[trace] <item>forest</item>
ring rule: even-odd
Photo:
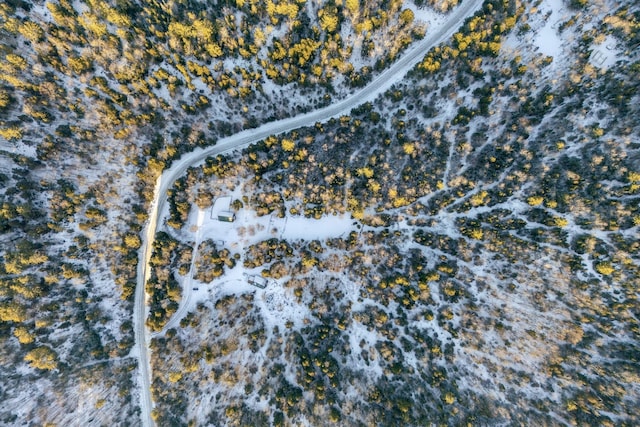
[[[422,62],[385,94],[340,117],[267,138],[238,152],[218,155],[190,168],[171,188],[165,221],[155,238],[147,283],[154,418],[157,425],[374,425],[474,424],[637,425],[638,387],[640,174],[639,135],[640,9],[634,2],[488,0],[448,41],[427,51]],[[276,0],[262,1],[10,0],[0,4],[0,361],[0,425],[126,425],[139,423],[138,359],[134,349],[133,304],[142,238],[157,178],[184,154],[238,132],[333,104],[367,84],[464,1],[444,0]],[[246,246],[206,238],[197,244],[188,227],[191,216],[232,191],[238,193],[229,207],[242,218],[350,218],[353,230],[340,236],[307,239],[245,234]],[[187,277],[215,297],[197,303],[175,328],[164,328],[181,303]],[[216,294],[222,281],[241,270],[270,279],[268,289]],[[560,56],[539,47],[540,34],[549,30],[562,42]],[[616,57],[605,67],[595,63],[592,53],[599,49]]]

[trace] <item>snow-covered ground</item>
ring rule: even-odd
[[[553,57],[554,59],[559,60],[563,52],[562,51],[563,40],[559,36],[556,24],[561,18],[562,8],[559,2],[544,1],[539,7],[544,20],[543,24],[537,31],[532,40],[542,54]],[[549,12],[545,13],[546,8],[550,8]]]
[[[406,5],[408,9],[412,10],[415,16],[415,20],[419,23],[423,23],[427,25],[427,31],[430,31],[431,28],[437,28],[441,26],[448,19],[446,14],[439,13],[430,8],[421,7],[417,7],[413,2],[408,2]]]
[[[241,209],[236,215],[236,221],[232,223],[220,221],[214,216],[207,215],[201,231],[203,238],[223,242],[232,249],[242,246],[247,246],[274,237],[287,240],[305,239],[303,240],[324,239],[332,237],[343,237],[355,228],[354,223],[349,214],[338,216],[324,216],[319,219],[307,218],[296,216],[287,216],[280,218],[275,214],[258,217],[253,210]]]
[[[359,272],[327,268],[328,262],[318,272],[268,280],[264,289],[251,286],[249,278],[261,275],[269,262],[254,269],[246,268],[240,262],[209,284],[192,281],[193,270],[183,284],[183,302],[165,329],[176,326],[190,312],[198,320],[198,311],[211,310],[207,316],[216,315],[212,307],[230,295],[232,301],[244,301],[246,310],[263,323],[267,341],[274,339],[274,330],[309,330],[323,321],[318,314],[330,311],[322,306],[322,290],[331,288],[326,294],[341,294],[341,302],[348,301],[350,325],[338,324],[348,338],[351,351],[345,356],[353,368],[367,370],[372,378],[380,378],[388,374],[386,362],[393,361],[392,351],[380,344],[400,348],[404,345],[398,337],[389,338],[371,325],[381,319],[379,326],[396,311],[411,314],[410,327],[437,337],[437,341],[429,351],[439,354],[446,345],[464,370],[476,365],[480,366],[478,372],[468,372],[459,385],[482,396],[488,383],[496,401],[511,400],[510,390],[500,390],[504,384],[512,384],[512,372],[531,372],[529,382],[521,387],[518,394],[530,402],[540,391],[540,384],[555,384],[544,369],[560,350],[556,343],[568,339],[581,340],[583,329],[572,322],[566,303],[559,295],[570,294],[570,271],[558,258],[569,254],[569,249],[546,238],[558,229],[530,218],[533,208],[526,198],[532,188],[524,184],[503,203],[482,204],[461,210],[461,205],[482,192],[495,190],[514,177],[509,169],[487,184],[478,181],[475,188],[467,190],[461,184],[462,173],[472,167],[474,158],[456,145],[456,136],[445,130],[443,139],[449,146],[440,192],[457,191],[458,199],[431,216],[429,225],[414,226],[407,220],[400,220],[390,228],[397,237],[393,244],[400,254],[421,254],[427,259],[420,268],[436,270],[437,279],[420,286],[424,296],[435,313],[404,310],[400,304],[410,305],[409,296],[391,292],[391,298],[383,303],[371,298],[379,281],[387,287],[384,267],[376,271],[376,251],[385,252],[389,247],[374,248],[362,243],[358,255],[350,254],[350,261],[362,256],[362,265],[374,271],[364,284],[355,277]],[[181,233],[183,240],[199,243],[207,238],[241,258],[249,246],[274,238],[296,243],[346,236],[356,230],[359,238],[371,230],[366,226],[364,231],[348,216],[323,216],[317,220],[287,215],[281,219],[275,214],[259,217],[255,215],[240,184],[232,192],[216,200],[213,208],[204,212],[195,209]],[[545,84],[553,88],[558,78],[571,69],[575,46],[562,37],[555,24],[564,21],[568,12],[561,4],[542,0],[528,22],[532,26],[520,34],[514,31],[503,44],[503,51],[520,55],[528,77],[536,76],[539,85],[525,86],[519,94],[523,99],[536,97]],[[152,228],[166,216],[165,190],[190,166],[199,164],[206,156],[229,151],[274,134],[349,112],[343,101],[327,108],[292,119],[273,123],[221,140],[216,147],[190,153],[175,163],[161,178],[156,195],[160,211],[152,211]],[[509,218],[525,222],[521,229],[504,231],[503,240],[523,249],[522,261],[514,261],[512,255],[495,248],[485,251],[485,244],[501,246],[504,242],[495,240],[478,242],[466,238],[458,220],[476,220],[497,210],[509,211]],[[430,249],[411,238],[417,230],[432,233],[438,238],[460,243],[466,254],[452,262],[460,272],[450,281],[446,279],[448,254],[441,249]],[[474,86],[438,101],[439,120],[452,119],[458,106],[474,102]],[[579,227],[570,213],[557,211],[543,204],[537,209],[565,223],[562,232],[567,242],[589,231]],[[371,100],[392,84],[400,82],[399,72],[388,77],[384,85],[376,79],[369,88],[349,99],[347,103]],[[244,196],[246,206],[237,210],[235,222],[218,221],[216,215]],[[477,304],[470,313],[465,303],[459,303],[451,287],[456,280],[462,280],[467,296]],[[403,364],[419,371],[428,357],[405,349]],[[500,111],[510,101],[505,96],[492,102],[495,111],[486,120],[490,123],[505,120]],[[477,151],[487,149],[504,128],[492,126]],[[265,347],[252,354],[243,352],[237,369],[246,369],[251,357],[264,359]],[[590,258],[584,255],[584,276],[598,277]],[[560,403],[565,395],[556,388],[544,395],[550,401]],[[527,135],[532,139],[540,138],[539,132],[547,126],[546,117]],[[608,244],[611,238],[607,232],[595,230],[592,234]],[[296,378],[289,365],[283,375],[294,385]],[[482,128],[476,119],[468,132],[469,136]],[[341,255],[340,251],[324,248],[323,256]],[[428,194],[417,202],[428,204],[434,194]],[[474,337],[482,328],[482,322],[488,322],[481,338]],[[527,292],[513,292],[516,287],[526,284]],[[505,258],[519,266],[509,271]],[[185,339],[194,339],[185,330],[178,333]],[[366,354],[381,361],[369,364]],[[547,159],[553,162],[559,157],[552,152]],[[501,366],[499,373],[491,372],[491,366]],[[399,71],[412,65],[398,63]],[[252,396],[255,407],[265,407]],[[548,283],[557,279],[562,285],[552,286]],[[225,388],[229,395],[238,391]],[[540,242],[533,231],[540,231]],[[603,64],[617,55],[612,53]],[[375,215],[371,207],[366,213]]]
[[[503,44],[503,48],[516,51],[519,55],[525,53],[526,49],[530,46],[534,52],[547,56],[558,59],[557,63],[561,63],[562,56],[567,42],[560,37],[558,26],[567,20],[571,17],[570,12],[562,2],[557,2],[549,0],[542,0],[536,8],[536,13],[528,15],[525,23],[521,24],[530,28],[522,33],[516,30],[507,35],[506,39]]]
[[[598,43],[593,46],[593,50],[590,59],[591,64],[605,71],[616,63],[622,52],[618,46],[618,42],[613,36],[607,35],[601,43]]]
[[[419,217],[420,207],[412,213],[388,208],[394,219],[401,217],[386,230],[399,238],[377,238],[386,244],[364,243],[367,233],[376,233],[373,226],[360,227],[348,216],[324,216],[316,220],[287,215],[280,219],[277,215],[256,216],[248,203],[238,211],[235,223],[216,221],[217,214],[229,209],[232,200],[244,199],[241,187],[234,193],[217,199],[213,209],[199,210],[194,207],[185,229],[172,233],[196,250],[204,239],[213,239],[217,248],[225,248],[239,255],[249,246],[271,238],[286,240],[299,248],[315,238],[325,245],[318,268],[298,276],[268,279],[265,290],[249,285],[251,276],[259,275],[269,262],[255,269],[244,268],[240,259],[235,268],[227,269],[223,276],[207,284],[193,280],[194,264],[198,254],[194,251],[190,274],[181,279],[184,293],[178,312],[171,319],[166,329],[179,326],[188,314],[192,320],[190,327],[178,328],[179,338],[201,339],[202,335],[189,335],[201,311],[210,309],[227,295],[249,307],[247,316],[241,313],[235,317],[253,321],[258,316],[268,334],[267,340],[282,338],[271,332],[277,327],[286,334],[310,328],[327,320],[317,314],[332,311],[310,306],[327,295],[340,294],[339,303],[349,303],[345,313],[380,310],[399,323],[403,314],[409,314],[409,325],[438,335],[445,342],[468,340],[475,347],[459,346],[455,368],[477,370],[461,377],[460,389],[475,390],[479,396],[489,390],[494,401],[508,401],[513,389],[498,391],[498,387],[517,383],[502,374],[512,368],[533,373],[516,391],[531,401],[541,396],[561,405],[567,395],[561,387],[550,387],[549,384],[560,384],[543,368],[551,356],[560,352],[552,343],[547,347],[545,343],[565,340],[562,334],[576,330],[600,336],[595,345],[581,344],[585,362],[618,363],[620,355],[609,359],[595,347],[604,347],[624,335],[617,319],[606,325],[605,334],[598,330],[599,318],[589,318],[589,310],[567,311],[567,301],[581,293],[587,296],[584,306],[600,306],[599,316],[624,315],[634,298],[628,298],[617,273],[605,278],[598,270],[598,264],[611,254],[611,264],[625,270],[621,263],[636,261],[633,254],[626,257],[624,248],[633,244],[638,227],[629,226],[632,218],[637,223],[637,208],[627,203],[626,175],[595,182],[604,185],[596,189],[600,194],[613,195],[612,205],[619,217],[599,211],[592,225],[577,212],[579,210],[562,206],[557,209],[546,201],[534,209],[525,200],[532,190],[532,182],[523,186],[504,203],[464,207],[471,197],[478,196],[482,191],[500,191],[502,184],[527,178],[525,170],[506,170],[496,181],[475,181],[476,188],[469,190],[460,185],[459,176],[477,166],[476,153],[492,148],[497,137],[509,126],[522,135],[517,148],[524,156],[530,141],[542,141],[546,135],[552,139],[558,135],[557,150],[543,142],[541,152],[533,152],[533,164],[544,155],[542,173],[555,166],[559,159],[582,160],[582,167],[593,167],[594,173],[609,174],[605,166],[597,167],[604,157],[603,166],[618,156],[635,155],[632,136],[620,152],[606,151],[618,143],[615,131],[621,119],[632,122],[634,119],[609,113],[607,110],[616,108],[607,99],[596,99],[595,94],[579,84],[583,73],[598,84],[612,78],[613,74],[603,74],[629,53],[617,44],[616,36],[590,33],[594,41],[588,46],[577,42],[582,32],[598,28],[600,10],[607,3],[612,14],[621,2],[593,2],[589,7],[590,18],[564,6],[568,3],[541,0],[524,6],[531,9],[502,45],[503,50],[498,58],[483,58],[484,79],[471,79],[470,86],[458,91],[454,72],[438,75],[437,90],[447,96],[435,96],[433,104],[437,114],[421,121],[419,107],[400,105],[410,110],[406,119],[417,119],[424,130],[435,123],[439,127],[444,123],[442,143],[449,145],[442,152],[447,164],[433,175],[439,175],[438,190],[417,200],[422,205],[437,201],[434,197],[447,192],[458,198],[426,220]],[[80,269],[87,267],[87,279],[73,278],[65,288],[78,305],[87,306],[102,314],[102,321],[90,324],[101,338],[109,358],[78,365],[79,371],[72,372],[82,376],[82,368],[135,359],[139,361],[141,393],[133,395],[131,418],[137,416],[137,401],[140,398],[143,426],[154,423],[151,419],[150,378],[158,379],[166,374],[161,368],[151,376],[147,346],[150,338],[144,334],[145,298],[143,285],[153,234],[164,227],[162,220],[167,217],[166,189],[184,169],[201,161],[209,154],[241,147],[269,134],[324,120],[329,116],[348,115],[350,106],[373,99],[393,83],[399,92],[414,83],[402,80],[401,76],[412,64],[401,65],[340,106],[319,111],[319,116],[310,113],[300,118],[271,124],[219,141],[217,147],[199,150],[174,163],[174,167],[159,180],[137,272],[140,281],[136,292],[136,345],[128,357],[114,357],[130,348],[126,304],[116,302],[119,297],[113,276],[124,277],[108,273],[109,266],[118,264],[109,258],[110,250],[96,254],[96,261],[74,258],[69,264]],[[441,322],[436,313],[430,317],[403,309],[396,300],[384,303],[368,298],[366,287],[374,288],[386,272],[403,273],[409,271],[391,267],[384,270],[384,256],[377,258],[375,251],[385,252],[393,245],[401,255],[422,254],[425,257],[416,261],[424,269],[435,269],[438,262],[452,254],[419,245],[411,236],[418,229],[433,232],[438,237],[461,243],[459,258],[455,261],[462,272],[451,280],[462,280],[476,306],[473,313],[487,323],[474,330],[464,318],[465,313],[456,312],[449,324],[460,334],[457,338]],[[123,200],[129,198],[135,200],[133,166],[120,168],[122,158],[134,158],[130,151],[102,151],[82,158],[91,166],[83,168],[72,155],[31,172],[45,185],[62,177],[77,186],[67,194],[96,194],[98,199]],[[491,242],[489,238],[481,243],[464,237],[458,220],[467,220],[490,214],[497,210],[509,211],[509,218],[526,222],[520,229],[503,231],[503,241],[508,244],[515,237],[525,253],[533,246],[537,252],[522,254],[511,266],[503,260],[512,256],[494,248],[487,250],[482,246]],[[109,423],[109,415],[119,410],[111,404],[119,399],[110,397],[100,411],[95,411],[108,389],[111,394],[117,389],[105,384],[79,383],[68,393],[70,400],[82,399],[74,408],[75,413],[66,414],[56,405],[47,414],[55,418],[50,420],[67,426],[75,423]],[[65,229],[50,235],[55,241],[50,247],[52,253],[68,254],[80,240],[73,239],[84,235],[96,247],[118,247],[120,236],[113,237],[123,224],[130,206],[128,202],[107,211],[109,226],[85,229],[78,220],[63,224]],[[563,107],[550,101],[551,115],[545,116],[539,125],[527,123],[532,118],[525,114],[517,124],[504,113],[527,98],[534,100],[541,92],[564,96],[569,76],[577,89],[575,96],[569,96],[569,102],[581,101],[565,120],[572,125],[568,140],[558,134],[560,120],[548,120]],[[378,355],[376,346],[387,339],[378,328],[347,314],[351,322],[343,331],[352,353],[345,355],[349,365],[382,379],[387,373],[383,363],[368,363],[367,358],[359,356],[361,347],[363,354]],[[298,89],[295,84],[278,86],[268,79],[261,86],[267,93],[259,102],[230,102],[224,96],[212,95],[211,117],[231,117],[228,122],[240,125],[235,119],[255,114],[259,123],[268,113],[262,109],[267,102],[284,98]],[[475,107],[477,99],[473,91],[487,83],[486,77],[498,80],[491,115],[479,120],[475,117],[467,128],[452,126],[455,132],[449,132],[450,120],[461,105]],[[68,334],[82,334],[77,323],[60,327],[47,319],[34,319],[40,333],[45,331],[63,363],[67,363],[75,341]],[[33,422],[34,414],[48,412],[37,407],[40,400],[25,398],[26,393],[14,393],[0,406],[5,413],[12,413],[20,418],[31,417],[28,422]],[[164,100],[167,109],[179,106],[177,98],[188,103],[200,91],[214,90],[199,79],[195,79],[191,90],[183,86],[170,94],[166,85],[151,89]],[[0,151],[36,158],[35,143],[42,135],[31,134],[32,127],[25,125],[27,144],[0,141]],[[449,18],[406,3],[404,6],[413,9],[417,21],[427,23],[427,39],[436,31],[444,30]],[[442,293],[446,280],[427,285],[434,302],[428,302],[435,309],[450,305],[452,310],[465,310],[465,304],[452,303]],[[358,231],[357,251],[345,252],[325,244],[324,240],[336,237],[344,239],[351,231]],[[430,361],[404,349],[404,363],[415,370],[423,368]],[[569,247],[588,235],[597,246],[596,250],[577,254]],[[89,86],[72,76],[58,76],[60,85],[77,89],[78,96]],[[315,91],[305,99],[305,92],[290,97],[294,107],[302,106],[306,112],[314,103]],[[248,406],[266,411],[274,409],[263,395],[262,400],[247,395]],[[44,390],[41,395],[50,398],[59,389],[44,375],[37,379],[38,388],[44,385],[51,390]],[[52,18],[44,3],[33,7],[31,16],[39,16],[42,23],[51,22]],[[247,351],[237,361],[237,365],[248,364],[252,358],[266,358],[265,345],[254,354]],[[527,70],[516,77],[500,79],[510,74],[509,60],[519,57],[518,62]],[[15,369],[16,377],[35,378],[34,369],[23,363]],[[378,98],[374,108],[383,104],[383,110],[377,110],[385,121],[388,113],[395,113],[393,105]],[[368,272],[345,266],[364,258],[360,265],[380,271],[361,280]],[[250,61],[226,59],[225,68],[250,67]],[[546,215],[566,225],[554,228],[551,220],[540,225],[534,215]],[[224,395],[226,391],[242,393],[241,386],[211,385]],[[206,399],[216,400],[215,393],[202,397],[202,417],[208,416]],[[566,262],[559,260],[573,255],[572,262],[578,264],[577,273],[570,272]],[[6,176],[19,175],[9,162],[0,167]],[[585,146],[596,146],[604,155],[585,156]],[[509,280],[514,287],[523,285],[529,286],[526,292],[506,292]],[[294,367],[286,366],[285,376],[290,382],[296,383]],[[590,135],[591,129],[604,131],[603,145]],[[206,132],[206,123],[188,123],[183,126]],[[471,141],[478,133],[486,134],[483,141],[474,142],[473,151],[464,139]],[[527,333],[546,334],[550,339],[529,339]],[[350,89],[343,87],[333,95],[339,101]],[[298,273],[297,260],[287,261],[287,268]],[[23,9],[16,13],[19,22],[30,19]],[[278,117],[294,114],[295,108],[283,108]],[[580,286],[589,286],[590,295],[575,286],[565,286],[575,281]],[[111,74],[98,66],[95,76],[110,76]],[[504,320],[506,328],[493,328],[494,320]],[[550,413],[560,424],[570,423],[556,413]],[[379,215],[383,211],[367,208],[365,215]],[[600,411],[618,424],[616,413]],[[103,140],[94,146],[104,147],[118,144]],[[84,124],[97,121],[89,110]],[[162,62],[156,66],[170,68],[169,73],[176,73],[176,69]],[[398,348],[403,345],[398,338],[388,338]],[[42,127],[52,131],[61,121]],[[119,391],[132,389],[124,380]],[[351,384],[348,393],[354,393],[352,401],[359,400]],[[82,221],[83,205],[74,218]],[[269,38],[285,34],[280,30],[268,35]],[[167,141],[173,129],[162,131]],[[234,330],[220,325],[217,328],[229,333]],[[510,85],[514,88],[510,94],[501,89]],[[59,307],[69,313],[72,307],[63,304]],[[168,343],[172,334],[159,334]],[[590,99],[581,99],[583,92],[592,94]],[[150,108],[158,107],[158,100],[152,99]],[[580,171],[581,179],[595,179]],[[181,350],[172,352],[175,358],[183,355]],[[125,365],[130,368],[123,378],[130,375],[133,363]],[[638,386],[629,384],[629,395]],[[103,180],[108,184],[98,187],[94,184]],[[333,266],[326,258],[336,256]],[[357,64],[359,52],[354,53],[354,64]],[[304,419],[296,420],[300,425],[308,424]],[[430,44],[417,43],[426,50]],[[75,2],[77,10],[87,11]],[[18,343],[10,333],[8,340]],[[191,383],[176,384],[176,389]],[[396,132],[390,125],[386,129],[389,132]],[[464,71],[454,71],[464,78]],[[554,231],[560,237],[554,242]],[[427,151],[428,142],[420,150]],[[408,331],[399,334],[409,337]],[[548,384],[544,391],[540,384]],[[588,64],[583,59],[590,55]],[[208,312],[209,318],[217,312]]]
[[[204,149],[197,149],[175,161],[170,169],[164,171],[157,183],[146,230],[143,234],[142,245],[139,253],[138,276],[134,307],[134,323],[136,346],[139,350],[140,366],[141,405],[143,425],[152,425],[151,412],[153,405],[150,393],[150,364],[147,352],[150,340],[144,322],[147,311],[145,287],[146,279],[149,275],[149,261],[154,238],[158,225],[159,212],[163,212],[168,190],[179,177],[190,167],[202,163],[207,157],[236,149],[258,141],[274,134],[278,134],[349,113],[352,108],[374,99],[404,77],[422,58],[431,47],[448,39],[459,27],[466,18],[473,15],[483,3],[479,0],[465,1],[461,6],[455,9],[439,27],[432,28],[423,39],[412,46],[389,68],[363,88],[347,98],[322,109],[298,116],[266,124],[258,128],[244,131],[219,141],[215,146]]]
[[[37,158],[36,148],[35,144],[31,146],[26,144],[21,141],[7,141],[0,137],[0,151],[5,151],[12,154],[19,155],[32,158]]]
[[[198,256],[196,251],[201,241],[212,240],[218,249],[227,248],[233,253],[242,252],[245,247],[273,238],[291,241],[336,238],[344,238],[352,231],[357,231],[356,224],[349,214],[337,216],[327,215],[317,219],[294,216],[286,216],[280,219],[277,215],[257,216],[253,210],[243,209],[236,213],[236,220],[232,222],[219,221],[217,216],[220,211],[228,211],[232,196],[224,196],[215,200],[213,206],[205,210],[194,209],[189,218],[182,239],[195,242],[193,260]],[[183,294],[178,311],[174,314],[161,333],[153,335],[160,335],[169,329],[177,326],[182,318],[195,309],[198,303],[212,300],[216,296],[234,293],[257,292],[266,298],[262,308],[266,310],[265,315],[273,317],[277,313],[281,319],[285,313],[287,319],[301,318],[291,311],[282,309],[287,300],[283,295],[281,287],[272,280],[267,281],[269,285],[265,292],[249,284],[249,278],[255,275],[260,276],[260,269],[245,270],[239,262],[238,265],[210,284],[203,284],[193,278],[194,271],[192,266],[190,274],[182,279]]]

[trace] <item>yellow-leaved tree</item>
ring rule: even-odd
[[[42,346],[34,349],[28,352],[25,356],[25,361],[29,362],[32,367],[43,370],[52,370],[57,368],[57,355],[54,350],[47,346]]]
[[[282,143],[282,149],[287,152],[292,152],[295,147],[295,143],[293,140],[289,139],[283,139],[281,145]]]
[[[34,342],[34,335],[29,331],[27,327],[23,326],[17,326],[14,331],[14,335],[18,340],[21,344],[29,344],[33,342]]]
[[[24,307],[17,303],[16,301],[4,303],[0,305],[0,322],[13,322],[18,323],[22,322],[26,320],[26,311]]]
[[[347,9],[351,14],[355,15],[358,11],[360,7],[359,2],[359,0],[346,0],[345,5]]]

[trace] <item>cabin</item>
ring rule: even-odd
[[[234,212],[228,211],[220,211],[218,214],[218,221],[224,222],[228,222],[230,223],[235,221],[236,217]]]

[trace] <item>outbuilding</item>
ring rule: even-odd
[[[218,220],[222,222],[234,222],[236,218],[234,212],[230,211],[220,211],[218,214]]]
[[[266,288],[266,287],[268,283],[266,279],[260,276],[255,275],[251,275],[253,276],[248,277],[248,282],[249,284],[263,289]]]

